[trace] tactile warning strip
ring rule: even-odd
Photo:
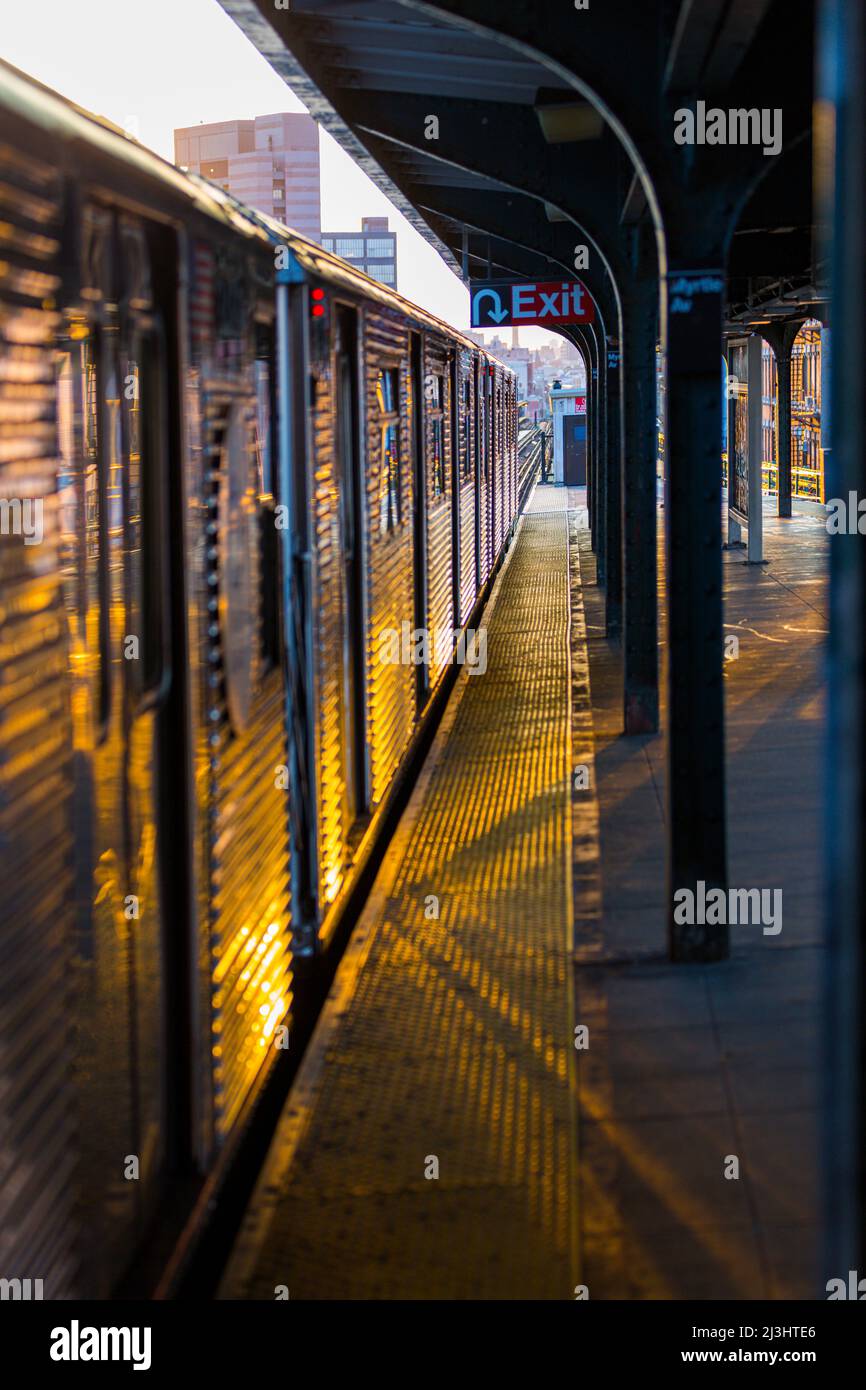
[[[461,676],[416,790],[345,960],[278,1129],[219,1294],[224,1298],[272,1298],[282,1285],[292,1298],[573,1298],[574,1161],[572,1068],[569,651],[569,589],[567,513],[526,515],[487,612],[487,672]]]

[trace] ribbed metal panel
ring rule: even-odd
[[[413,575],[411,434],[407,408],[409,377],[407,324],[400,313],[369,304],[365,313],[364,371],[366,388],[367,454],[366,485],[367,511],[368,627],[367,635],[369,744],[371,776],[371,800],[374,805],[382,799],[410,738],[415,718],[415,669],[410,663],[381,660],[387,631],[400,633],[403,622],[413,625]],[[380,412],[376,392],[378,373],[382,367],[399,369],[400,393],[399,489],[401,501],[399,524],[387,532],[381,529],[382,456]]]
[[[427,601],[427,625],[431,635],[430,662],[430,687],[434,686],[450,658],[452,648],[453,610],[452,570],[451,470],[446,465],[451,456],[451,424],[447,398],[448,372],[447,345],[428,334],[426,339],[425,370],[428,384],[434,374],[443,381],[442,410],[442,438],[444,489],[438,497],[435,492],[433,473],[434,446],[433,441],[434,424],[431,412],[427,411],[426,424]]]
[[[311,427],[312,457],[312,498],[314,553],[314,593],[315,695],[314,702],[319,868],[318,898],[323,910],[338,896],[348,859],[346,793],[345,700],[343,630],[347,618],[344,612],[339,484],[337,475],[333,348],[328,319],[321,324],[313,324],[315,349],[311,368],[316,385]]]
[[[204,438],[204,403],[199,366],[187,362],[183,402],[186,436],[186,501],[187,513],[186,594],[188,634],[188,683],[193,696],[190,702],[190,751],[192,770],[193,804],[190,808],[195,939],[190,948],[193,964],[192,1001],[193,1095],[193,1142],[196,1161],[204,1170],[213,1150],[215,1134],[213,1046],[211,1008],[210,857],[210,788],[211,772],[207,692],[209,628],[213,621],[209,609],[207,542],[208,485],[203,462]],[[194,310],[197,280],[193,273],[190,291],[190,319]],[[191,356],[198,353],[191,333],[188,341]]]
[[[495,364],[491,364],[492,369],[488,373],[488,408],[491,421],[493,443],[488,473],[489,501],[489,542],[486,578],[494,566],[499,549],[499,536],[502,501],[499,483],[502,452],[502,420],[497,408],[497,394],[496,383],[501,369]]]
[[[457,626],[464,624],[473,606],[476,590],[475,477],[475,372],[474,363],[476,355],[464,349],[458,349],[458,363],[459,415],[461,427],[468,432],[469,467],[467,475],[461,475],[460,488],[460,531],[461,535],[460,552],[461,563],[460,584],[460,601],[461,609]],[[464,422],[464,385],[468,380],[469,398],[468,420]]]
[[[512,524],[517,514],[518,492],[517,490],[518,472],[517,445],[517,380],[513,377],[510,389],[512,393],[512,403],[509,410],[510,426],[512,433]]]
[[[504,483],[506,502],[504,517],[503,540],[507,539],[513,517],[513,491],[514,481],[513,458],[514,415],[515,407],[512,392],[512,378],[506,377],[503,386],[504,435],[506,444],[504,466]]]
[[[208,625],[208,677],[200,692],[210,731],[208,807],[212,1013],[211,1026],[214,1074],[215,1130],[220,1139],[230,1131],[273,1046],[275,1030],[288,1016],[292,995],[290,855],[287,792],[281,772],[288,764],[282,673],[277,667],[257,676],[247,723],[240,733],[230,723],[224,680],[220,678],[228,656],[220,623]],[[254,470],[252,423],[255,401],[237,381],[210,381],[205,392],[204,464],[209,516],[215,519],[218,533],[225,520],[219,514],[221,439],[228,409],[240,400],[247,413],[249,426],[249,467]],[[208,547],[210,589],[216,597],[224,580],[219,567],[219,546]],[[251,548],[255,593],[261,593],[257,550]],[[259,629],[261,610],[249,619]]]
[[[494,485],[495,491],[495,555],[498,556],[504,542],[508,521],[508,493],[507,480],[508,446],[507,431],[508,426],[504,398],[504,384],[505,374],[498,364],[493,376],[494,386],[493,408],[497,422],[497,444]]]
[[[506,536],[510,528],[513,516],[513,484],[512,441],[512,420],[513,404],[510,393],[510,378],[506,378],[504,385],[504,426],[505,448],[505,530]]]
[[[495,414],[495,402],[492,364],[485,363],[483,376],[487,425],[488,456],[481,496],[483,546],[482,551],[481,576],[482,583],[487,582],[496,557],[496,514],[498,503],[496,492],[496,460],[500,447],[499,424]]]
[[[0,851],[3,915],[0,956],[0,1279],[42,1280],[44,1298],[68,1298],[82,1294],[76,1205],[79,1154],[69,1040],[70,982],[75,894],[71,856],[72,745],[66,681],[67,647],[60,574],[53,343],[56,327],[58,190],[53,170],[0,144],[0,498],[5,503],[0,541]],[[14,504],[25,499],[42,507],[42,542],[31,544],[14,531]]]

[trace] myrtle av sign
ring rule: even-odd
[[[470,281],[471,311],[471,326],[487,328],[525,324],[552,326],[594,322],[594,302],[583,285],[577,281],[538,282],[494,281]]]

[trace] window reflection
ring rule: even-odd
[[[401,520],[400,452],[399,393],[399,373],[397,367],[379,370],[377,381],[376,394],[380,415],[381,442],[380,501],[380,531],[388,532],[396,528]]]

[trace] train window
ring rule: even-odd
[[[275,349],[273,327],[269,322],[259,322],[256,331],[256,359],[254,365],[256,404],[254,424],[254,441],[257,481],[260,505],[261,545],[261,596],[262,600],[261,653],[263,664],[263,674],[277,664],[280,658],[281,646],[279,607],[280,569],[280,537],[275,522],[274,436],[276,412],[273,365]]]
[[[126,541],[130,580],[128,592],[128,631],[139,637],[139,661],[128,662],[127,671],[134,688],[143,693],[157,689],[163,676],[163,619],[161,599],[165,542],[161,511],[164,470],[163,411],[161,360],[158,340],[147,334],[135,345],[134,354],[122,362],[123,425],[127,460]]]
[[[99,471],[100,399],[98,360],[98,350],[95,342],[89,341],[86,345],[83,364],[83,401],[82,446],[83,495],[86,555],[88,559],[98,558],[100,551],[100,527],[101,501]]]
[[[446,490],[445,452],[444,439],[444,377],[440,375],[433,375],[429,382],[430,409],[432,426],[432,448],[431,471],[432,493],[434,499],[443,496]]]
[[[123,419],[128,463],[127,470],[126,542],[130,581],[128,591],[127,632],[137,636],[140,646],[140,657],[147,663],[150,644],[143,631],[145,604],[143,598],[144,578],[142,568],[142,491],[145,468],[142,461],[141,418],[141,374],[139,362],[132,357],[123,362]],[[147,681],[139,678],[143,675],[141,659],[128,662],[127,673],[133,685],[140,690],[146,688]]]
[[[397,368],[386,368],[379,371],[377,381],[376,393],[380,416],[381,446],[380,501],[380,531],[388,532],[396,528],[401,520],[400,456],[399,385],[399,372]]]
[[[76,436],[76,420],[84,421],[82,398],[85,380],[85,350],[82,344],[59,352],[57,378],[58,481],[60,533],[60,561],[65,597],[71,620],[78,614],[79,604],[79,502],[82,495],[80,486],[85,474],[84,460],[79,457]]]
[[[259,655],[256,638],[259,597],[256,591],[256,555],[259,549],[260,535],[251,433],[243,405],[234,401],[224,412],[217,437],[219,468],[219,619],[223,649],[223,664],[228,712],[233,731],[238,734],[246,728],[251,714],[254,690],[259,671]]]
[[[60,511],[60,563],[73,652],[78,661],[86,654],[95,679],[96,720],[103,726],[108,715],[108,612],[106,566],[106,504],[100,470],[100,336],[78,321],[70,325],[66,341],[58,349],[57,362],[58,492]]]
[[[462,394],[461,447],[461,471],[463,478],[470,478],[472,474],[472,459],[470,433],[471,427],[471,383],[468,375],[464,378]]]

